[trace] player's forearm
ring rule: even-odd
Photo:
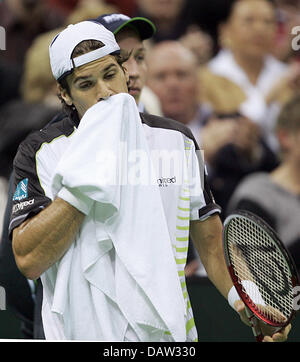
[[[208,277],[226,299],[229,291],[232,286],[232,282],[227,269],[223,252],[222,239],[222,224],[218,216],[213,216],[204,221],[192,222],[191,229],[191,235],[195,246],[205,269]]]
[[[206,258],[202,258],[204,266],[207,272],[208,277],[211,281],[225,298],[227,299],[228,293],[231,288],[233,284],[228,272],[224,259],[224,257],[221,250],[215,250],[215,253],[212,253],[206,256]]]
[[[73,241],[78,230],[83,220],[84,216],[82,213],[62,199],[56,198],[48,207],[38,214],[15,229],[13,235],[13,249],[17,265],[22,273],[29,279],[36,279],[52,265],[61,258],[68,249]]]

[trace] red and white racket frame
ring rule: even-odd
[[[239,210],[226,218],[223,225],[223,248],[226,264],[230,275],[237,292],[246,307],[246,313],[250,323],[254,335],[257,341],[261,342],[264,337],[260,329],[258,322],[260,320],[266,324],[274,327],[274,333],[283,329],[295,318],[297,310],[293,310],[289,318],[283,324],[271,321],[263,314],[249,296],[243,290],[241,281],[235,273],[233,266],[231,263],[226,240],[226,234],[231,220],[238,217],[247,218],[254,222],[266,231],[269,235],[276,243],[276,245],[284,256],[287,261],[292,274],[291,283],[293,288],[300,285],[299,279],[294,261],[274,230],[263,220],[259,217],[248,211]]]

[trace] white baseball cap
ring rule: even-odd
[[[76,24],[72,24],[55,36],[51,43],[49,48],[50,62],[53,75],[56,80],[60,80],[72,72],[74,68],[78,67],[118,51],[120,51],[120,47],[117,43],[113,33],[100,24],[92,21],[83,21]],[[94,40],[101,41],[105,46],[74,58],[70,58],[75,47],[84,40]]]

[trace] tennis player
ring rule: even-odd
[[[114,13],[112,14],[107,14],[100,16],[95,20],[104,26],[109,30],[114,33],[117,42],[122,50],[126,51],[128,53],[129,57],[124,65],[128,72],[129,78],[128,91],[135,99],[140,111],[145,111],[145,107],[141,100],[141,94],[146,82],[147,73],[146,54],[146,49],[144,44],[144,40],[150,39],[154,34],[156,30],[155,26],[149,19],[142,17],[131,18],[123,14]]]
[[[5,286],[7,293],[10,289],[10,307],[17,310],[22,322],[22,330],[26,330],[26,337],[38,339],[44,339],[44,335],[41,318],[42,296],[42,286],[39,278],[35,284],[29,281],[20,273],[15,264],[11,248],[11,240],[8,234],[9,223],[12,210],[13,188],[12,179],[10,176],[8,197],[9,201],[6,208],[3,229],[0,257],[3,263],[1,271],[1,284]],[[154,24],[144,17],[130,18],[123,14],[115,14],[103,15],[94,20],[105,26],[109,30],[113,32],[120,47],[129,54],[129,58],[124,64],[128,72],[129,78],[128,91],[135,99],[140,111],[150,111],[148,98],[146,104],[146,110],[144,105],[141,101],[141,92],[144,88],[147,68],[145,57],[145,50],[144,41],[153,35],[155,30]],[[58,122],[65,116],[65,112],[60,112],[50,123]],[[189,250],[189,260],[195,257],[194,249]],[[34,321],[28,322],[28,315],[34,315]],[[22,287],[11,287],[17,283]],[[32,311],[34,306],[34,313],[28,311],[30,306]],[[23,320],[25,320],[26,328],[23,327]],[[33,301],[31,296],[32,292],[34,296]],[[145,94],[149,97],[149,91]],[[28,285],[32,286],[31,290]]]
[[[65,254],[76,239],[85,219],[85,214],[75,207],[70,199],[51,196],[50,184],[56,166],[66,151],[71,139],[70,135],[76,132],[83,116],[92,106],[114,95],[128,92],[127,84],[129,80],[128,73],[122,64],[128,59],[123,57],[118,45],[112,33],[96,22],[82,22],[67,28],[55,37],[50,47],[50,58],[53,75],[59,84],[61,99],[71,111],[65,119],[31,135],[20,145],[14,164],[15,188],[10,230],[13,234],[13,249],[17,265],[23,274],[30,279],[41,278],[43,283],[64,260]],[[174,249],[180,249],[180,260],[186,260],[187,246],[182,241],[188,242],[188,234],[190,233],[209,277],[226,299],[232,285],[224,261],[221,239],[222,235],[222,224],[219,217],[220,208],[215,204],[206,180],[202,189],[200,180],[193,187],[198,188],[197,197],[185,200],[185,211],[189,211],[185,218],[184,231],[187,235],[181,239],[180,247],[173,245]],[[182,125],[174,121],[141,113],[140,118],[148,139],[156,139],[155,146],[165,150],[167,142],[173,142],[180,149],[185,139],[195,151],[198,146],[190,131]],[[83,339],[133,341],[142,341],[139,335],[119,309],[117,304],[113,307],[95,312],[109,314],[110,319],[118,318],[127,328],[120,330],[114,330],[114,334],[106,334],[108,329],[101,325],[101,320],[94,319],[99,325],[86,325],[82,336],[81,331],[66,331],[65,339]],[[184,277],[184,262],[176,265],[186,308],[186,341],[197,341],[197,334]],[[177,217],[176,210],[178,196],[170,181],[170,187],[162,188],[162,200],[168,225],[171,230],[177,229]],[[57,334],[48,318],[43,320],[46,339],[52,339]],[[281,333],[277,333],[272,337],[265,338],[271,341],[281,341],[287,338],[289,327]],[[159,336],[158,341],[174,341],[172,334],[167,332]],[[82,315],[71,315],[82,327],[86,323]],[[243,317],[243,305],[237,300],[234,304]],[[43,304],[43,311],[48,312],[51,306]],[[162,182],[174,179],[170,176],[166,179],[161,178]],[[200,167],[198,162],[193,164],[195,168]],[[48,301],[54,296],[48,295]],[[51,282],[56,283],[55,277]],[[102,331],[97,334],[95,330]]]

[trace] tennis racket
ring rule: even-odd
[[[265,324],[274,327],[274,333],[282,329],[289,324],[296,314],[296,308],[293,307],[294,297],[293,289],[299,284],[299,280],[294,262],[289,253],[273,229],[259,217],[249,212],[239,211],[228,216],[224,221],[223,238],[224,253],[227,266],[234,285],[239,296],[244,303],[246,308],[246,312],[254,335],[257,341],[261,342],[264,336],[261,330],[260,326]],[[259,320],[264,322],[260,325]]]

